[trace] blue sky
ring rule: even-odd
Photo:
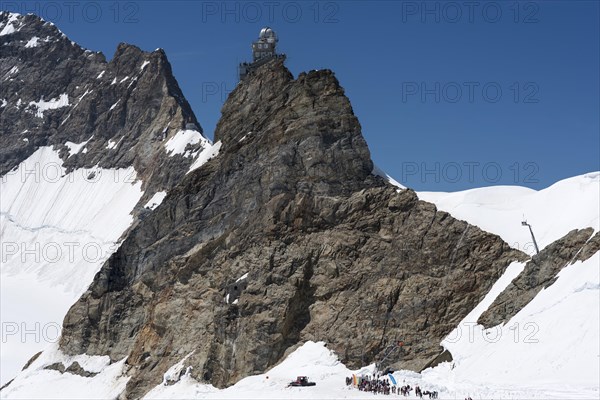
[[[104,52],[110,60],[119,42],[129,42],[149,51],[164,47],[184,93],[210,138],[227,94],[237,85],[237,63],[250,59],[250,44],[262,26],[270,26],[280,35],[279,49],[288,55],[287,65],[295,75],[304,70],[328,68],[334,70],[346,92],[360,121],[375,163],[393,177],[416,190],[453,191],[496,184],[519,185],[540,189],[569,176],[600,170],[599,81],[599,3],[595,1],[508,1],[249,1],[235,2],[213,1],[84,1],[48,2],[0,1],[0,9],[21,12],[34,12],[56,23],[63,32],[86,48]]]

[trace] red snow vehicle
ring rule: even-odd
[[[310,382],[308,377],[304,376],[298,376],[296,380],[291,382],[290,382],[288,386],[299,387],[314,386],[317,384],[314,382]]]

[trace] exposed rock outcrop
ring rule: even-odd
[[[579,261],[585,261],[591,257],[599,251],[600,251],[600,232],[596,232],[594,236],[589,239],[577,254],[575,258],[574,257],[574,262]]]
[[[399,191],[371,173],[374,168],[358,120],[332,71],[312,71],[295,79],[280,61],[265,64],[229,94],[214,139],[223,142],[219,156],[185,178],[155,211],[139,222],[98,274],[93,284],[65,317],[61,349],[70,354],[109,354],[114,361],[127,356],[132,378],[127,385],[127,397],[138,397],[162,381],[163,372],[192,352],[185,362],[196,379],[225,387],[248,375],[261,372],[279,362],[289,349],[306,340],[325,340],[350,367],[380,360],[387,345],[401,339],[406,344],[397,366],[419,369],[440,353],[439,343],[480,300],[511,261],[527,259],[524,254],[511,248],[499,238],[455,218],[418,199],[412,190]],[[247,273],[246,286],[232,302],[226,297],[231,284]]]
[[[480,317],[478,322],[486,327],[491,327],[508,321],[530,302],[543,289],[550,286],[556,281],[558,273],[565,267],[576,261],[583,261],[590,257],[598,251],[598,244],[600,236],[596,234],[592,239],[593,228],[574,230],[545,248],[528,262],[523,270],[495,300],[492,304]]]

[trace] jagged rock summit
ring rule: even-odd
[[[132,229],[117,252],[102,266],[91,287],[66,315],[60,349],[69,354],[109,355],[114,362],[127,357],[129,379],[126,392],[127,397],[139,397],[161,382],[166,369],[185,358],[184,369],[190,366],[194,378],[223,388],[248,375],[264,371],[305,340],[325,340],[350,367],[380,360],[388,345],[399,339],[406,343],[398,366],[419,370],[440,353],[439,343],[480,300],[511,261],[526,259],[524,254],[511,248],[499,238],[455,218],[418,199],[413,190],[399,190],[371,172],[374,166],[349,100],[331,70],[304,72],[295,79],[280,60],[273,60],[260,67],[237,86],[226,101],[214,138],[222,144],[219,155],[186,177],[181,184],[171,190],[162,204]]]
[[[204,148],[207,142],[201,136],[201,129],[173,74],[165,53],[161,49],[148,53],[134,46],[122,43],[118,47],[111,61],[107,62],[103,54],[86,50],[70,40],[52,24],[34,15],[24,15],[2,12],[0,16],[0,163],[0,174],[6,174],[42,146],[52,146],[59,151],[66,168],[125,168],[133,165],[143,182],[149,196],[158,191],[168,189],[180,180],[193,162],[192,156]],[[198,132],[185,151],[178,155],[164,147],[166,143],[184,129],[187,123],[193,124]]]

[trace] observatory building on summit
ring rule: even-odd
[[[285,54],[276,54],[276,47],[278,40],[276,33],[269,27],[261,29],[258,40],[257,40],[252,43],[253,60],[252,63],[244,62],[239,65],[239,75],[241,81],[258,67],[273,59],[285,59]]]

